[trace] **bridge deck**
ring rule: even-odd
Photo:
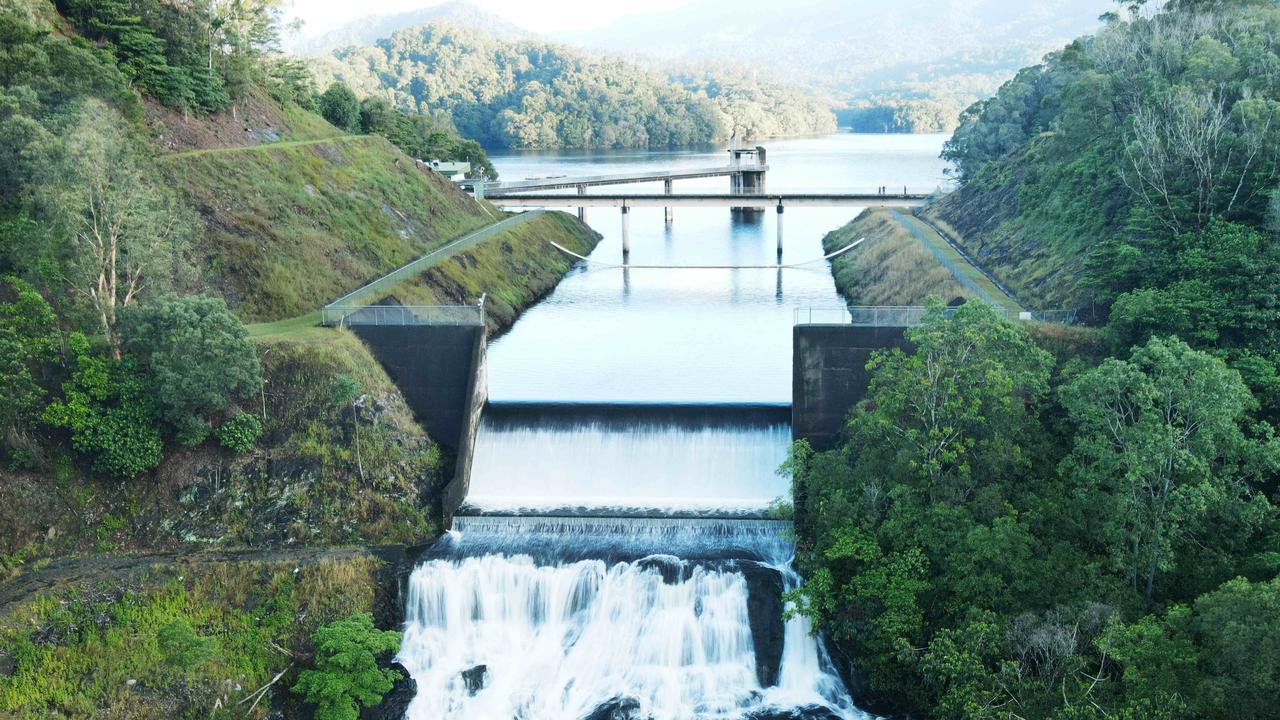
[[[497,194],[538,190],[571,189],[581,186],[610,185],[735,175],[745,172],[766,172],[769,165],[751,164],[682,169],[577,177],[561,177],[502,182],[484,183],[486,197]],[[474,186],[476,181],[463,184]]]
[[[928,196],[924,194],[876,194],[872,193],[834,194],[807,193],[742,195],[730,194],[651,194],[643,195],[609,194],[576,195],[554,194],[516,194],[495,193],[485,195],[488,200],[499,206],[518,207],[738,207],[771,208],[779,206],[790,207],[917,207],[923,205]]]

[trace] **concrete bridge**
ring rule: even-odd
[[[580,194],[585,194],[585,188],[590,187],[640,183],[661,181],[667,183],[677,180],[740,175],[744,173],[762,173],[768,171],[768,166],[760,163],[750,163],[711,167],[644,171],[629,173],[576,177],[553,177],[501,182],[487,182],[476,180],[465,181],[462,185],[476,192],[478,196],[490,199],[494,196],[518,192],[578,189]]]
[[[773,194],[616,194],[571,195],[543,193],[534,194],[526,193],[493,192],[485,197],[495,204],[506,207],[656,207],[740,207],[761,209],[791,207],[920,207],[927,201],[928,193],[795,193]]]
[[[621,209],[623,258],[625,263],[630,254],[630,210],[634,207],[664,207],[666,222],[671,224],[675,207],[728,207],[738,212],[761,212],[768,208],[775,208],[777,215],[777,255],[781,263],[783,248],[783,214],[786,207],[917,207],[924,204],[929,195],[922,193],[909,193],[905,187],[901,194],[873,193],[711,194],[673,194],[651,195],[607,194],[585,195],[507,193],[489,195],[488,199],[499,206],[510,207],[535,207],[578,206],[579,218],[585,220],[585,207],[617,207]]]

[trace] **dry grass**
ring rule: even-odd
[[[962,286],[948,270],[940,264],[926,247],[883,209],[868,209],[851,223],[829,234],[824,240],[824,247],[830,252],[863,237],[867,239],[861,246],[833,260],[833,271],[837,287],[852,303],[863,305],[916,305],[932,294],[949,301],[957,297],[970,298],[975,295]]]

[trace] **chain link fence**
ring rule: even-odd
[[[927,310],[925,306],[814,306],[810,307],[795,307],[793,324],[828,324],[879,327],[907,327],[920,324]],[[1075,310],[1030,311],[1014,314],[999,305],[990,305],[997,314],[1006,318],[1027,321],[1036,321],[1057,324],[1074,324],[1077,314]],[[950,319],[958,308],[950,307],[946,309],[946,316]]]
[[[322,309],[321,324],[328,326],[384,325],[389,326],[420,325],[485,325],[483,301],[478,305],[454,306],[350,305],[330,305]]]

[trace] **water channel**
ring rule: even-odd
[[[467,510],[410,577],[401,659],[419,684],[409,718],[634,719],[862,718],[805,619],[782,620],[781,592],[796,586],[786,523],[760,518],[770,502],[789,493],[789,480],[777,473],[790,439],[791,329],[796,308],[840,305],[827,262],[794,269],[621,269],[621,214],[615,209],[591,208],[586,219],[605,239],[546,299],[531,309],[488,349],[489,403],[478,438]],[[842,135],[768,142],[768,192],[872,190],[878,187],[930,189],[943,185],[942,136]],[[665,224],[661,207],[632,210],[630,262],[648,265],[769,265],[775,263],[776,214],[735,215],[725,208],[676,209],[673,224]],[[491,156],[504,179],[625,173],[648,166],[693,167],[725,164],[723,147],[692,150],[534,153]],[[784,264],[821,258],[821,236],[857,216],[856,209],[794,208],[784,214]],[[676,192],[726,192],[727,178],[676,181]],[[661,193],[660,184],[621,186],[630,193]]]

